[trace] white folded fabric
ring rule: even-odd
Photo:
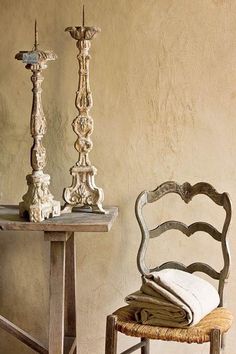
[[[219,305],[220,300],[218,292],[210,283],[195,275],[182,271],[174,269],[167,269],[155,272],[150,275],[145,277],[144,282],[140,290],[127,296],[125,300],[129,305],[136,308],[135,315],[137,321],[144,324],[168,327],[187,327],[195,325],[204,317]]]

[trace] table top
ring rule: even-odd
[[[108,232],[111,228],[118,214],[118,207],[113,206],[109,207],[104,207],[108,214],[103,214],[87,212],[78,211],[61,215],[61,216],[48,219],[43,221],[44,222],[36,223],[30,222],[24,219],[19,216],[19,210],[18,206],[14,205],[0,205],[0,231],[8,231],[12,230],[19,231],[64,231],[79,232]]]

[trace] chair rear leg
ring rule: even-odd
[[[150,354],[150,343],[149,339],[143,338],[142,337],[141,342],[146,342],[145,346],[141,348],[141,354]]]
[[[106,332],[106,337],[105,350],[105,354],[117,354],[117,332],[116,327],[117,317],[114,315],[110,315],[107,317]]]
[[[210,340],[210,354],[220,354],[221,352],[221,334],[219,329],[214,329],[211,331]]]

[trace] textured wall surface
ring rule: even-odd
[[[104,188],[106,205],[120,205],[120,216],[109,234],[81,234],[76,236],[78,281],[77,292],[79,354],[102,354],[104,350],[105,316],[123,304],[124,295],[138,288],[140,281],[135,261],[140,235],[134,215],[134,202],[139,192],[146,188],[151,189],[171,178],[181,183],[187,180],[192,183],[204,180],[213,184],[220,192],[227,190],[236,206],[236,138],[236,0],[85,0],[87,24],[100,26],[102,31],[92,43],[91,84],[94,100],[94,107],[91,113],[95,120],[94,147],[91,158],[98,169],[97,185]],[[45,170],[52,176],[51,190],[57,198],[61,198],[63,188],[71,183],[69,171],[77,156],[73,146],[75,137],[70,124],[75,115],[74,100],[77,82],[76,44],[63,29],[68,26],[81,24],[81,2],[72,0],[0,0],[0,31],[1,35],[0,76],[0,203],[18,203],[26,190],[25,176],[29,171],[29,151],[31,144],[29,133],[29,119],[31,107],[31,91],[30,73],[13,57],[18,50],[32,49],[34,18],[38,19],[41,48],[54,50],[58,55],[58,61],[50,63],[44,72],[43,95],[44,108],[48,124],[48,132],[44,142],[47,149],[48,163]],[[48,246],[41,233],[0,233],[0,313],[41,339],[47,342],[48,298]],[[150,262],[161,261],[174,257],[187,262],[191,258],[207,261],[219,268],[222,264],[220,250],[208,236],[196,235],[190,239],[171,233],[156,242],[149,254]],[[167,216],[176,218],[174,210],[186,212],[187,221],[199,219],[214,221],[219,226],[225,215],[209,203],[205,209],[200,200],[195,200],[189,213],[178,199],[173,197],[158,205],[151,212],[151,223],[163,221]],[[171,354],[207,353],[207,346],[161,343],[151,344],[160,353],[165,351]],[[32,351],[0,330],[0,354],[26,354]],[[226,294],[227,304],[235,313],[236,303],[236,273],[232,271]],[[230,232],[233,269],[235,268],[236,223],[234,218]],[[236,345],[235,328],[228,336],[227,354],[232,354]],[[133,340],[121,336],[119,345],[122,349]],[[204,216],[208,210],[209,217]]]

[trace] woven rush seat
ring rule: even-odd
[[[135,309],[128,306],[124,306],[113,313],[117,316],[116,330],[126,335],[130,336],[169,341],[173,341],[189,343],[202,343],[210,341],[210,332],[216,328],[220,330],[222,334],[228,331],[232,324],[233,320],[233,316],[230,311],[225,308],[218,308],[214,310],[206,316],[195,326],[187,328],[170,328],[146,325],[143,325],[136,322],[134,317]]]

